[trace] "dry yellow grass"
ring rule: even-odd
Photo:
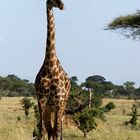
[[[125,110],[125,114],[127,115],[131,113],[131,109],[133,104],[135,104],[135,103],[139,105],[140,108],[140,100],[135,101],[135,100],[120,99],[103,99],[103,106],[110,102],[113,102],[115,104],[116,108],[110,112],[112,113],[110,114],[119,115],[123,115],[123,110]],[[138,110],[139,112],[139,109]]]
[[[116,108],[106,115],[106,122],[103,122],[99,121],[97,129],[89,133],[89,140],[139,140],[140,138],[140,126],[137,127],[137,130],[133,130],[129,127],[123,126],[122,123],[127,120],[131,117],[127,115],[131,113],[131,110],[132,104],[136,102],[134,100],[114,99],[104,99],[103,102],[104,105],[111,101],[116,105]],[[11,98],[2,98],[2,100],[0,100],[0,140],[31,140],[32,136],[32,132],[35,124],[34,123],[34,117],[33,110],[30,110],[30,118],[26,122],[25,118],[21,103],[22,98],[17,98],[13,97]],[[81,131],[77,129],[74,125],[66,125],[65,123],[64,128],[64,136],[65,140],[84,140],[83,135]],[[125,109],[126,110],[126,115],[122,115],[123,113],[123,109]],[[17,120],[18,115],[21,119],[22,120],[18,121]]]

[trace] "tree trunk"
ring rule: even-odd
[[[84,136],[85,140],[86,140],[88,135],[86,134],[88,134],[85,130],[84,132]]]

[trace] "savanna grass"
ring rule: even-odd
[[[89,133],[88,138],[90,140],[139,140],[140,138],[140,125],[139,116],[138,119],[138,123],[139,125],[134,129],[131,128],[131,126],[124,126],[123,123],[131,118],[130,113],[131,115],[131,108],[133,103],[134,105],[135,101],[134,100],[130,100],[104,99],[103,101],[103,105],[104,105],[111,101],[115,104],[116,108],[106,115],[106,122],[104,122],[97,120],[98,121],[98,125],[97,129],[94,130]],[[2,100],[0,100],[0,140],[31,140],[32,138],[32,132],[35,125],[35,121],[34,116],[33,109],[30,110],[30,114],[28,119],[26,120],[24,113],[24,111],[22,108],[21,102],[22,98],[15,98],[11,97],[13,98],[2,98]],[[75,126],[73,122],[68,119],[68,124],[64,124],[63,131],[64,136],[65,140],[85,140],[83,136],[83,133]],[[123,114],[123,109],[127,110],[126,111],[124,115]],[[138,114],[140,114],[139,108],[138,110]]]

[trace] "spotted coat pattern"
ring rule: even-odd
[[[44,62],[39,72],[36,77],[35,83],[35,87],[37,95],[39,109],[40,115],[40,120],[38,125],[39,131],[39,133],[38,140],[44,140],[46,131],[48,135],[48,140],[62,140],[62,120],[63,114],[69,94],[70,88],[70,81],[67,75],[63,69],[56,55],[55,44],[55,23],[53,13],[53,7],[57,7],[62,10],[64,6],[64,4],[59,0],[48,0],[46,4],[47,8],[47,20],[48,24],[47,29],[47,34],[46,49]]]

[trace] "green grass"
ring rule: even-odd
[[[139,124],[136,128],[137,129],[131,129],[131,127],[129,126],[124,126],[123,123],[124,121],[129,120],[131,116],[127,115],[131,113],[131,109],[132,105],[135,102],[132,100],[124,100],[108,99],[104,99],[102,104],[105,104],[111,101],[116,105],[116,108],[106,115],[106,122],[104,122],[98,121],[98,125],[97,129],[90,132],[89,135],[88,139],[91,140],[138,140],[140,139],[140,122],[138,119],[138,124]],[[2,100],[0,100],[0,140],[31,140],[32,136],[32,132],[35,125],[34,120],[34,116],[33,109],[30,110],[30,115],[28,120],[25,119],[24,111],[22,108],[21,102],[22,98],[17,98],[13,97],[11,98],[2,98]],[[82,132],[68,119],[68,124],[64,124],[64,126],[63,131],[65,140],[84,140]],[[127,110],[126,111],[126,115],[123,116],[122,113],[123,109]],[[16,117],[20,117],[21,119],[19,122]],[[140,111],[138,110],[139,115]]]

